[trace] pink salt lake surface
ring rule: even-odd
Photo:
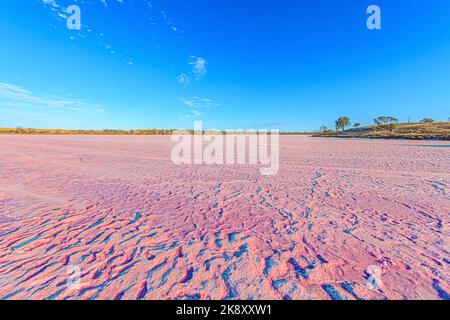
[[[174,166],[170,159],[171,144],[169,137],[45,136],[6,136],[0,136],[0,299],[422,299],[446,299],[450,290],[449,279],[450,147],[444,142],[336,140],[301,137],[281,137],[279,175],[263,178],[256,166]]]

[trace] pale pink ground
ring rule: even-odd
[[[274,177],[261,177],[256,166],[174,166],[170,160],[171,143],[168,137],[36,136],[0,136],[0,299],[225,299],[356,299],[443,299],[450,293],[449,278],[450,148],[443,142],[338,140],[300,137],[281,137],[281,171]],[[376,265],[382,272],[378,290],[367,284],[367,269]],[[75,288],[68,283],[68,267],[79,266],[81,273],[81,288]]]

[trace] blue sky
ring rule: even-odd
[[[391,115],[403,121],[432,117],[439,121],[450,118],[450,2],[446,0],[416,1],[348,0],[227,0],[1,0],[0,5],[0,126],[80,129],[131,128],[192,128],[194,120],[203,120],[205,128],[275,128],[283,130],[315,130],[321,125],[332,126],[337,117],[347,115],[355,122],[367,124],[376,116]],[[382,30],[366,29],[366,8],[372,4],[380,5],[382,12]],[[74,3],[81,8],[81,30],[68,30],[64,10]]]

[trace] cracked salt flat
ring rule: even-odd
[[[169,137],[31,136],[0,136],[0,295],[0,299],[387,299],[449,299],[449,220],[450,150],[441,142],[375,141],[281,137],[280,174],[263,178],[255,166],[174,166],[169,158],[172,145]],[[375,290],[368,289],[366,269],[376,265],[381,271],[381,286]],[[69,288],[67,268],[73,265],[80,267],[80,289]]]

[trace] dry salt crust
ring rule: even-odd
[[[256,166],[174,166],[170,160],[171,137],[43,136],[0,136],[0,299],[448,299],[450,290],[449,279],[450,147],[443,142],[341,140],[300,137],[281,137],[279,175],[263,178]],[[369,274],[373,268],[382,274],[374,282]],[[80,281],[72,278],[73,267],[80,271]]]

